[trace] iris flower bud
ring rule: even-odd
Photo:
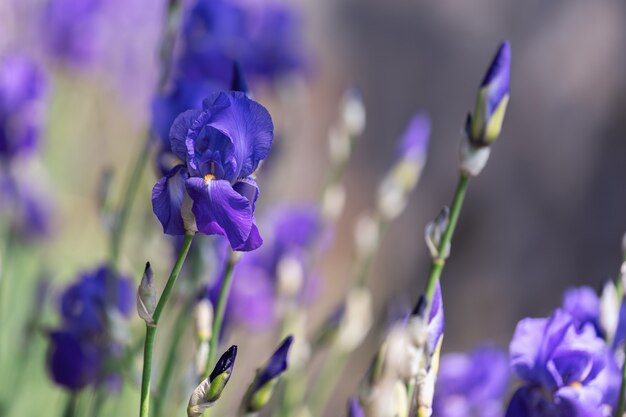
[[[481,84],[476,103],[475,109],[473,114],[468,116],[466,128],[468,136],[472,144],[478,147],[488,146],[496,140],[500,134],[504,117],[509,99],[510,67],[511,61],[511,50],[509,42],[505,41],[500,46]]]
[[[154,275],[150,263],[147,261],[145,268],[137,293],[137,311],[140,318],[144,320],[148,326],[154,326],[153,314],[157,305],[155,284],[154,283]]]
[[[430,252],[432,259],[442,258],[446,259],[448,257],[450,250],[450,245],[449,243],[443,254],[439,254],[439,246],[444,233],[448,225],[449,219],[449,208],[445,205],[434,220],[428,223],[425,229],[425,240]]]
[[[255,378],[248,388],[241,405],[242,410],[241,414],[256,413],[266,406],[270,399],[280,376],[288,368],[287,358],[290,348],[293,342],[293,336],[288,336],[282,342],[273,354],[264,365],[257,370]]]
[[[233,369],[237,353],[237,346],[233,345],[221,356],[209,377],[200,383],[193,392],[189,401],[187,412],[188,417],[200,417],[209,407],[213,406],[220,397],[232,374]]]

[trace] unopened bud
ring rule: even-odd
[[[154,275],[150,263],[147,261],[145,268],[137,293],[137,297],[136,301],[137,305],[137,310],[139,317],[145,321],[148,326],[154,326],[153,314],[156,308],[157,303],[156,296],[156,292],[154,280]]]
[[[196,333],[198,340],[205,341],[210,339],[212,335],[213,309],[212,303],[207,298],[203,298],[196,304],[194,312]]]
[[[233,345],[221,356],[210,376],[198,385],[192,394],[188,404],[187,413],[188,417],[200,417],[209,408],[214,405],[221,395],[231,376],[237,353],[237,346]]]
[[[448,226],[449,220],[449,208],[445,205],[433,221],[429,222],[425,229],[425,240],[431,255],[433,259],[441,258],[445,259],[449,256],[450,248],[449,242],[443,253],[439,254],[439,247],[441,243],[441,240]]]
[[[324,219],[331,221],[336,221],[340,216],[343,210],[345,204],[346,196],[345,188],[340,184],[333,184],[326,189],[322,197],[321,211]]]
[[[353,137],[360,136],[365,128],[366,118],[366,112],[360,92],[355,89],[349,89],[343,96],[341,107],[341,115],[342,123],[345,127],[349,135]]]
[[[278,264],[277,276],[278,280],[278,293],[285,297],[291,298],[296,296],[299,294],[304,282],[304,272],[302,264],[300,260],[293,256],[288,256],[288,255],[281,258]]]
[[[344,352],[352,352],[355,348],[359,346],[369,331],[371,327],[373,319],[372,308],[372,301],[370,291],[364,288],[354,288],[349,293],[346,300],[345,311],[340,324],[336,342],[338,349]]]
[[[440,338],[431,358],[430,365],[427,372],[424,377],[418,377],[416,383],[416,391],[417,413],[418,417],[430,417],[432,414],[432,407],[437,376],[439,368],[440,353],[443,339]]]
[[[351,142],[350,137],[345,129],[332,128],[329,134],[329,151],[331,159],[334,164],[341,164],[348,160],[351,152]]]
[[[405,209],[407,202],[407,195],[399,185],[388,179],[385,179],[379,188],[377,205],[378,211],[385,220],[392,220],[399,216]]]
[[[353,397],[349,400],[348,407],[348,417],[365,417],[365,415],[363,410],[358,399],[359,398]]]
[[[357,222],[355,230],[355,241],[358,255],[366,256],[373,253],[377,248],[380,236],[379,225],[377,221],[371,215],[365,214],[360,216]]]
[[[252,383],[248,388],[241,405],[242,410],[242,414],[258,412],[269,403],[275,387],[280,376],[288,368],[287,358],[290,348],[293,342],[293,337],[288,335],[282,342],[273,354],[268,360],[265,365],[258,369],[255,378]]]
[[[476,103],[475,109],[473,114],[468,116],[467,126],[466,128],[468,136],[472,144],[478,147],[490,146],[498,137],[501,131],[504,117],[509,99],[510,70],[511,60],[511,51],[510,44],[505,41],[500,46],[481,84]]]

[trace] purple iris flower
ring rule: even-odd
[[[99,333],[105,331],[107,309],[114,309],[123,316],[128,316],[133,309],[135,300],[132,281],[128,278],[115,276],[112,272],[108,267],[103,266],[93,270],[81,273],[77,282],[69,286],[61,296],[61,313],[64,323],[64,327],[69,328],[84,334]],[[115,293],[114,297],[107,294],[107,282],[110,278],[114,280]],[[113,279],[108,275],[113,274]]]
[[[248,29],[248,41],[242,57],[243,67],[255,77],[271,81],[278,77],[298,72],[306,68],[306,63],[303,51],[302,34],[300,30],[302,23],[292,8],[280,3],[267,3],[252,11]]]
[[[433,406],[434,416],[441,417],[502,417],[504,413],[502,401],[503,397],[507,391],[510,376],[508,354],[495,346],[484,345],[475,349],[469,354],[454,353],[445,355],[441,358]]]
[[[89,385],[104,384],[109,385],[116,380],[116,375],[106,371],[105,363],[120,356],[122,352],[121,346],[111,338],[108,316],[112,310],[123,316],[127,316],[131,313],[134,303],[134,287],[130,279],[117,276],[106,267],[101,267],[94,270],[85,272],[79,275],[78,281],[68,287],[61,296],[60,305],[62,324],[60,328],[49,333],[50,343],[48,354],[48,367],[51,377],[57,384],[74,391],[82,389]],[[113,294],[109,285],[116,290]]]
[[[18,154],[27,153],[35,148],[41,127],[41,104],[44,93],[45,85],[44,77],[38,66],[30,59],[22,55],[13,54],[4,57],[0,62],[0,161],[9,160]]]
[[[605,411],[613,406],[616,398],[611,382],[613,378],[607,374],[612,368],[609,364],[610,355],[604,341],[597,335],[592,325],[586,325],[578,328],[570,315],[562,310],[556,310],[548,319],[524,319],[518,324],[510,346],[511,365],[514,371],[525,383],[513,396],[506,412],[506,417],[579,417],[603,416]]]
[[[303,63],[301,39],[299,22],[292,8],[277,4],[263,4],[257,8],[230,0],[198,0],[183,21],[183,50],[177,66],[178,70],[182,76],[193,79],[202,79],[224,84],[228,83],[233,62],[241,61],[245,71],[256,78],[269,80],[303,69]]]
[[[207,80],[223,85],[228,85],[231,74],[233,63],[240,58],[238,54],[246,42],[245,31],[247,17],[243,9],[230,0],[198,0],[191,8],[183,23],[183,50],[179,60],[177,69],[183,77],[196,80],[200,79]]]
[[[170,141],[173,154],[184,162],[174,168],[157,182],[152,191],[153,211],[161,223],[166,234],[181,235],[188,231],[197,231],[204,234],[226,236],[233,250],[248,251],[258,248],[262,242],[254,217],[255,203],[259,193],[253,174],[261,160],[268,155],[273,139],[273,124],[270,115],[262,105],[250,99],[242,92],[219,92],[206,99],[201,110],[189,110],[176,117],[170,132]],[[191,203],[191,214],[188,209],[186,201]]]
[[[304,275],[299,294],[295,295],[304,302],[310,295],[316,276],[311,272],[307,261],[310,248],[320,236],[322,225],[322,219],[319,210],[314,206],[304,206],[287,206],[276,209],[269,217],[266,227],[269,236],[262,247],[258,250],[245,255],[237,264],[233,272],[234,276],[227,306],[226,321],[244,324],[252,329],[265,329],[275,323],[277,314],[276,308],[279,265],[281,261],[287,258],[298,264]],[[213,302],[217,301],[221,286],[223,271],[218,271],[218,277],[208,290],[206,294]],[[222,259],[226,259],[229,251],[218,248]]]
[[[86,64],[92,61],[97,53],[101,40],[98,20],[104,5],[103,0],[49,0],[44,8],[41,19],[42,40],[48,51],[60,60],[78,66]]]

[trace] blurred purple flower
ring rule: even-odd
[[[279,3],[264,3],[255,10],[251,10],[248,28],[248,41],[243,53],[242,62],[245,69],[254,77],[270,81],[279,77],[303,71],[306,67],[306,58],[303,52],[303,42],[301,29],[302,23],[292,7]]]
[[[50,204],[43,195],[39,195],[36,190],[29,188],[29,183],[24,181],[17,181],[10,175],[6,175],[0,178],[0,215],[8,216],[11,220],[11,233],[17,237],[27,241],[47,236],[50,231],[51,215],[51,211]]]
[[[68,287],[61,296],[60,305],[65,328],[74,330],[82,334],[97,334],[106,330],[106,316],[109,310],[115,310],[123,316],[129,316],[134,306],[135,299],[133,282],[128,278],[116,276],[108,267],[102,266],[94,270],[83,272],[78,276],[78,281]],[[112,296],[107,294],[107,280],[113,280],[116,293]]]
[[[183,48],[176,70],[184,77],[207,80],[217,83],[227,84],[230,77],[233,62],[237,61],[242,62],[243,68],[253,77],[271,81],[280,76],[302,70],[304,65],[299,21],[292,8],[278,4],[264,4],[257,7],[230,0],[198,0],[185,18],[183,26]]]
[[[89,385],[105,384],[110,388],[114,388],[118,379],[116,375],[106,370],[104,364],[109,360],[120,356],[122,350],[119,344],[111,336],[109,314],[115,312],[122,316],[128,316],[133,309],[134,301],[134,287],[130,279],[118,276],[105,266],[79,274],[78,280],[67,288],[61,296],[60,305],[62,324],[60,328],[49,333],[50,343],[48,354],[48,368],[52,379],[58,384],[73,391],[82,389]],[[114,295],[109,294],[108,284],[112,284],[116,291]]]
[[[273,125],[271,117],[264,107],[240,92],[221,92],[214,94],[203,102],[203,110],[188,110],[177,117],[170,132],[170,141],[173,154],[185,163],[175,167],[157,182],[152,193],[153,211],[161,223],[165,233],[172,235],[183,235],[187,229],[209,235],[226,236],[233,250],[248,251],[258,248],[262,243],[254,217],[254,206],[259,193],[256,181],[252,176],[260,161],[268,155],[273,139]],[[184,200],[189,197],[192,203],[191,212],[184,205]]]
[[[103,0],[48,0],[42,12],[40,29],[42,40],[49,53],[64,62],[74,65],[80,66],[91,62],[97,54],[100,46],[101,36],[98,20],[104,5]]]
[[[615,398],[611,383],[612,377],[605,375],[612,370],[607,364],[610,357],[604,341],[599,338],[591,325],[586,325],[579,329],[570,315],[561,310],[556,310],[549,319],[524,319],[518,324],[510,346],[511,363],[514,372],[526,383],[513,395],[506,414],[507,417],[552,417],[603,416],[602,406],[613,406]]]
[[[426,158],[431,128],[431,124],[430,119],[426,113],[417,113],[411,119],[397,147],[397,155],[398,159],[414,159],[422,163]]]
[[[485,345],[477,348],[468,354],[457,353],[444,355],[441,359],[437,381],[433,406],[435,417],[502,417],[504,413],[502,401],[504,395],[507,391],[510,376],[508,356],[505,351],[493,346]]]
[[[322,220],[320,212],[313,206],[290,206],[276,209],[267,221],[268,238],[260,249],[244,256],[235,267],[233,281],[227,305],[226,322],[243,323],[251,329],[264,329],[274,324],[276,319],[276,306],[278,294],[278,278],[280,261],[286,259],[297,264],[304,275],[297,296],[302,302],[310,295],[308,291],[314,284],[315,275],[311,273],[308,263],[308,252],[322,232]],[[213,303],[217,301],[223,277],[223,269],[217,273],[217,278],[206,293]],[[228,251],[218,248],[224,261],[228,255]]]
[[[48,366],[50,375],[54,382],[72,391],[78,391],[95,382],[100,374],[103,358],[101,351],[93,342],[84,339],[78,334],[74,332],[65,330],[58,330],[50,333],[50,345],[48,353]]]
[[[349,399],[348,408],[348,417],[365,417],[365,414],[363,409],[361,406],[357,397],[353,397]]]
[[[14,54],[3,57],[0,63],[0,163],[10,159],[21,153],[27,153],[35,148],[41,128],[41,107],[45,86],[44,76],[38,66],[26,56]]]

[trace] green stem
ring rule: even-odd
[[[192,310],[190,307],[193,303],[189,302],[180,309],[172,334],[170,338],[171,342],[166,356],[165,363],[157,389],[157,394],[154,400],[154,416],[159,417],[163,414],[165,401],[167,397],[176,359],[182,338],[186,329],[186,324]]]
[[[63,410],[62,416],[65,417],[75,417],[77,414],[77,403],[78,397],[76,393],[69,393],[68,396],[67,401]]]
[[[152,316],[154,324],[146,326],[146,337],[144,345],[144,362],[142,376],[140,407],[140,417],[147,417],[149,413],[150,393],[150,384],[152,364],[152,359],[154,343],[158,322],[162,312],[169,298],[175,283],[186,258],[190,247],[193,240],[194,234],[186,234],[180,251],[178,257],[165,286]]]
[[[432,262],[426,290],[426,299],[427,303],[425,311],[425,315],[427,318],[431,306],[437,284],[439,280],[445,264],[446,252],[449,246],[456,227],[468,186],[469,180],[469,176],[461,173],[457,186],[450,210],[449,222],[440,242],[438,248],[438,256]]]
[[[307,402],[312,416],[321,417],[325,410],[328,402],[333,393],[348,359],[348,354],[336,350],[332,350],[323,365],[317,377],[317,381],[314,385]]]
[[[217,303],[214,314],[208,357],[205,367],[204,378],[207,378],[211,373],[217,354],[218,343],[230,290],[233,276],[233,271],[236,261],[236,257],[234,252],[232,252],[228,258],[223,278]]]

